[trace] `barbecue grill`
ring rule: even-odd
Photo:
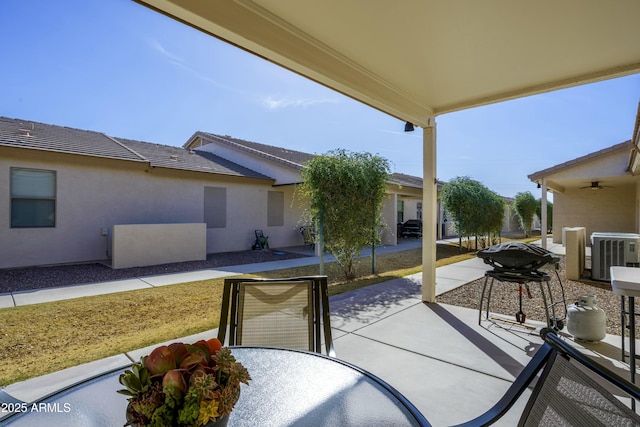
[[[530,272],[535,271],[547,264],[558,264],[561,258],[549,251],[537,246],[520,242],[508,242],[489,247],[478,252],[477,256],[483,259],[484,262],[493,266],[495,271],[518,273],[526,274]]]
[[[527,318],[522,309],[522,288],[524,285],[530,297],[528,282],[534,282],[539,284],[547,319],[547,325],[551,328],[558,330],[563,329],[567,311],[563,286],[557,270],[561,257],[535,245],[519,242],[508,242],[489,247],[478,252],[477,256],[494,268],[485,273],[485,279],[480,299],[479,310],[479,324],[481,323],[484,303],[486,296],[486,320],[496,320],[489,317],[491,293],[495,279],[502,282],[519,283],[519,310],[516,314],[516,320],[518,324],[523,324]],[[562,295],[562,300],[555,300],[551,289],[549,273],[538,270],[548,264],[554,265]],[[556,314],[556,306],[560,304],[564,305],[564,315],[561,317]],[[551,316],[548,310],[551,309]]]

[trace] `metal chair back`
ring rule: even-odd
[[[329,314],[327,282],[326,276],[307,276],[295,278],[275,279],[231,278],[225,279],[218,338],[224,343],[228,332],[228,345],[246,345],[290,348],[317,352],[335,356],[332,339]]]
[[[628,426],[640,426],[640,418],[631,407],[635,406],[634,401],[640,399],[640,389],[636,386],[583,354],[556,335],[552,329],[544,329],[541,333],[545,342],[500,400],[489,410],[476,418],[455,427],[465,427],[488,426],[494,423],[508,411],[534,380],[538,378],[537,382],[520,418],[518,426],[566,426],[571,427],[623,425]]]

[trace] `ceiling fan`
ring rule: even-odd
[[[601,190],[607,188],[614,188],[610,186],[603,186],[599,184],[599,181],[592,181],[589,186],[580,187],[580,189],[584,189],[597,190]]]

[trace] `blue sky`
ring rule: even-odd
[[[404,133],[402,122],[168,18],[128,0],[3,0],[0,18],[0,36],[4,61],[0,69],[0,115],[15,118],[104,132],[108,135],[179,146],[198,130],[321,154],[336,148],[376,153],[390,160],[393,171],[422,176],[422,132]],[[539,192],[526,176],[531,173],[630,139],[640,96],[640,74],[440,116],[437,120],[438,156],[438,178],[445,181],[458,176],[470,176],[503,196],[514,196],[517,192],[530,191],[538,198]]]

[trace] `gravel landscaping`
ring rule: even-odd
[[[562,283],[564,290],[567,306],[574,303],[583,295],[594,295],[598,306],[604,310],[607,318],[607,334],[621,335],[620,297],[612,292],[610,284],[606,282],[584,281],[573,281],[565,279],[564,256],[559,266],[558,275],[552,270],[548,270],[551,280],[551,288],[555,300],[561,300],[562,291],[558,277]],[[491,297],[491,313],[497,313],[508,320],[515,321],[515,314],[518,310],[518,283],[499,282],[496,280],[493,287]],[[437,298],[437,302],[475,309],[477,310],[482,289],[485,279],[481,278],[442,295]],[[523,298],[523,311],[526,315],[526,320],[532,320],[545,321],[545,313],[538,283],[529,283],[532,299],[525,294]],[[561,316],[564,317],[564,307],[559,303],[556,307]],[[636,313],[640,313],[640,303],[636,302]],[[636,329],[636,336],[640,336],[640,324]],[[568,331],[565,323],[564,331]]]
[[[306,257],[300,254],[277,251],[248,250],[244,251],[210,254],[205,261],[193,261],[152,266],[121,269],[115,270],[104,264],[98,263],[93,263],[10,269],[0,270],[0,293],[30,290],[79,284],[83,284],[165,274],[217,268],[227,266],[274,261],[288,259]]]

